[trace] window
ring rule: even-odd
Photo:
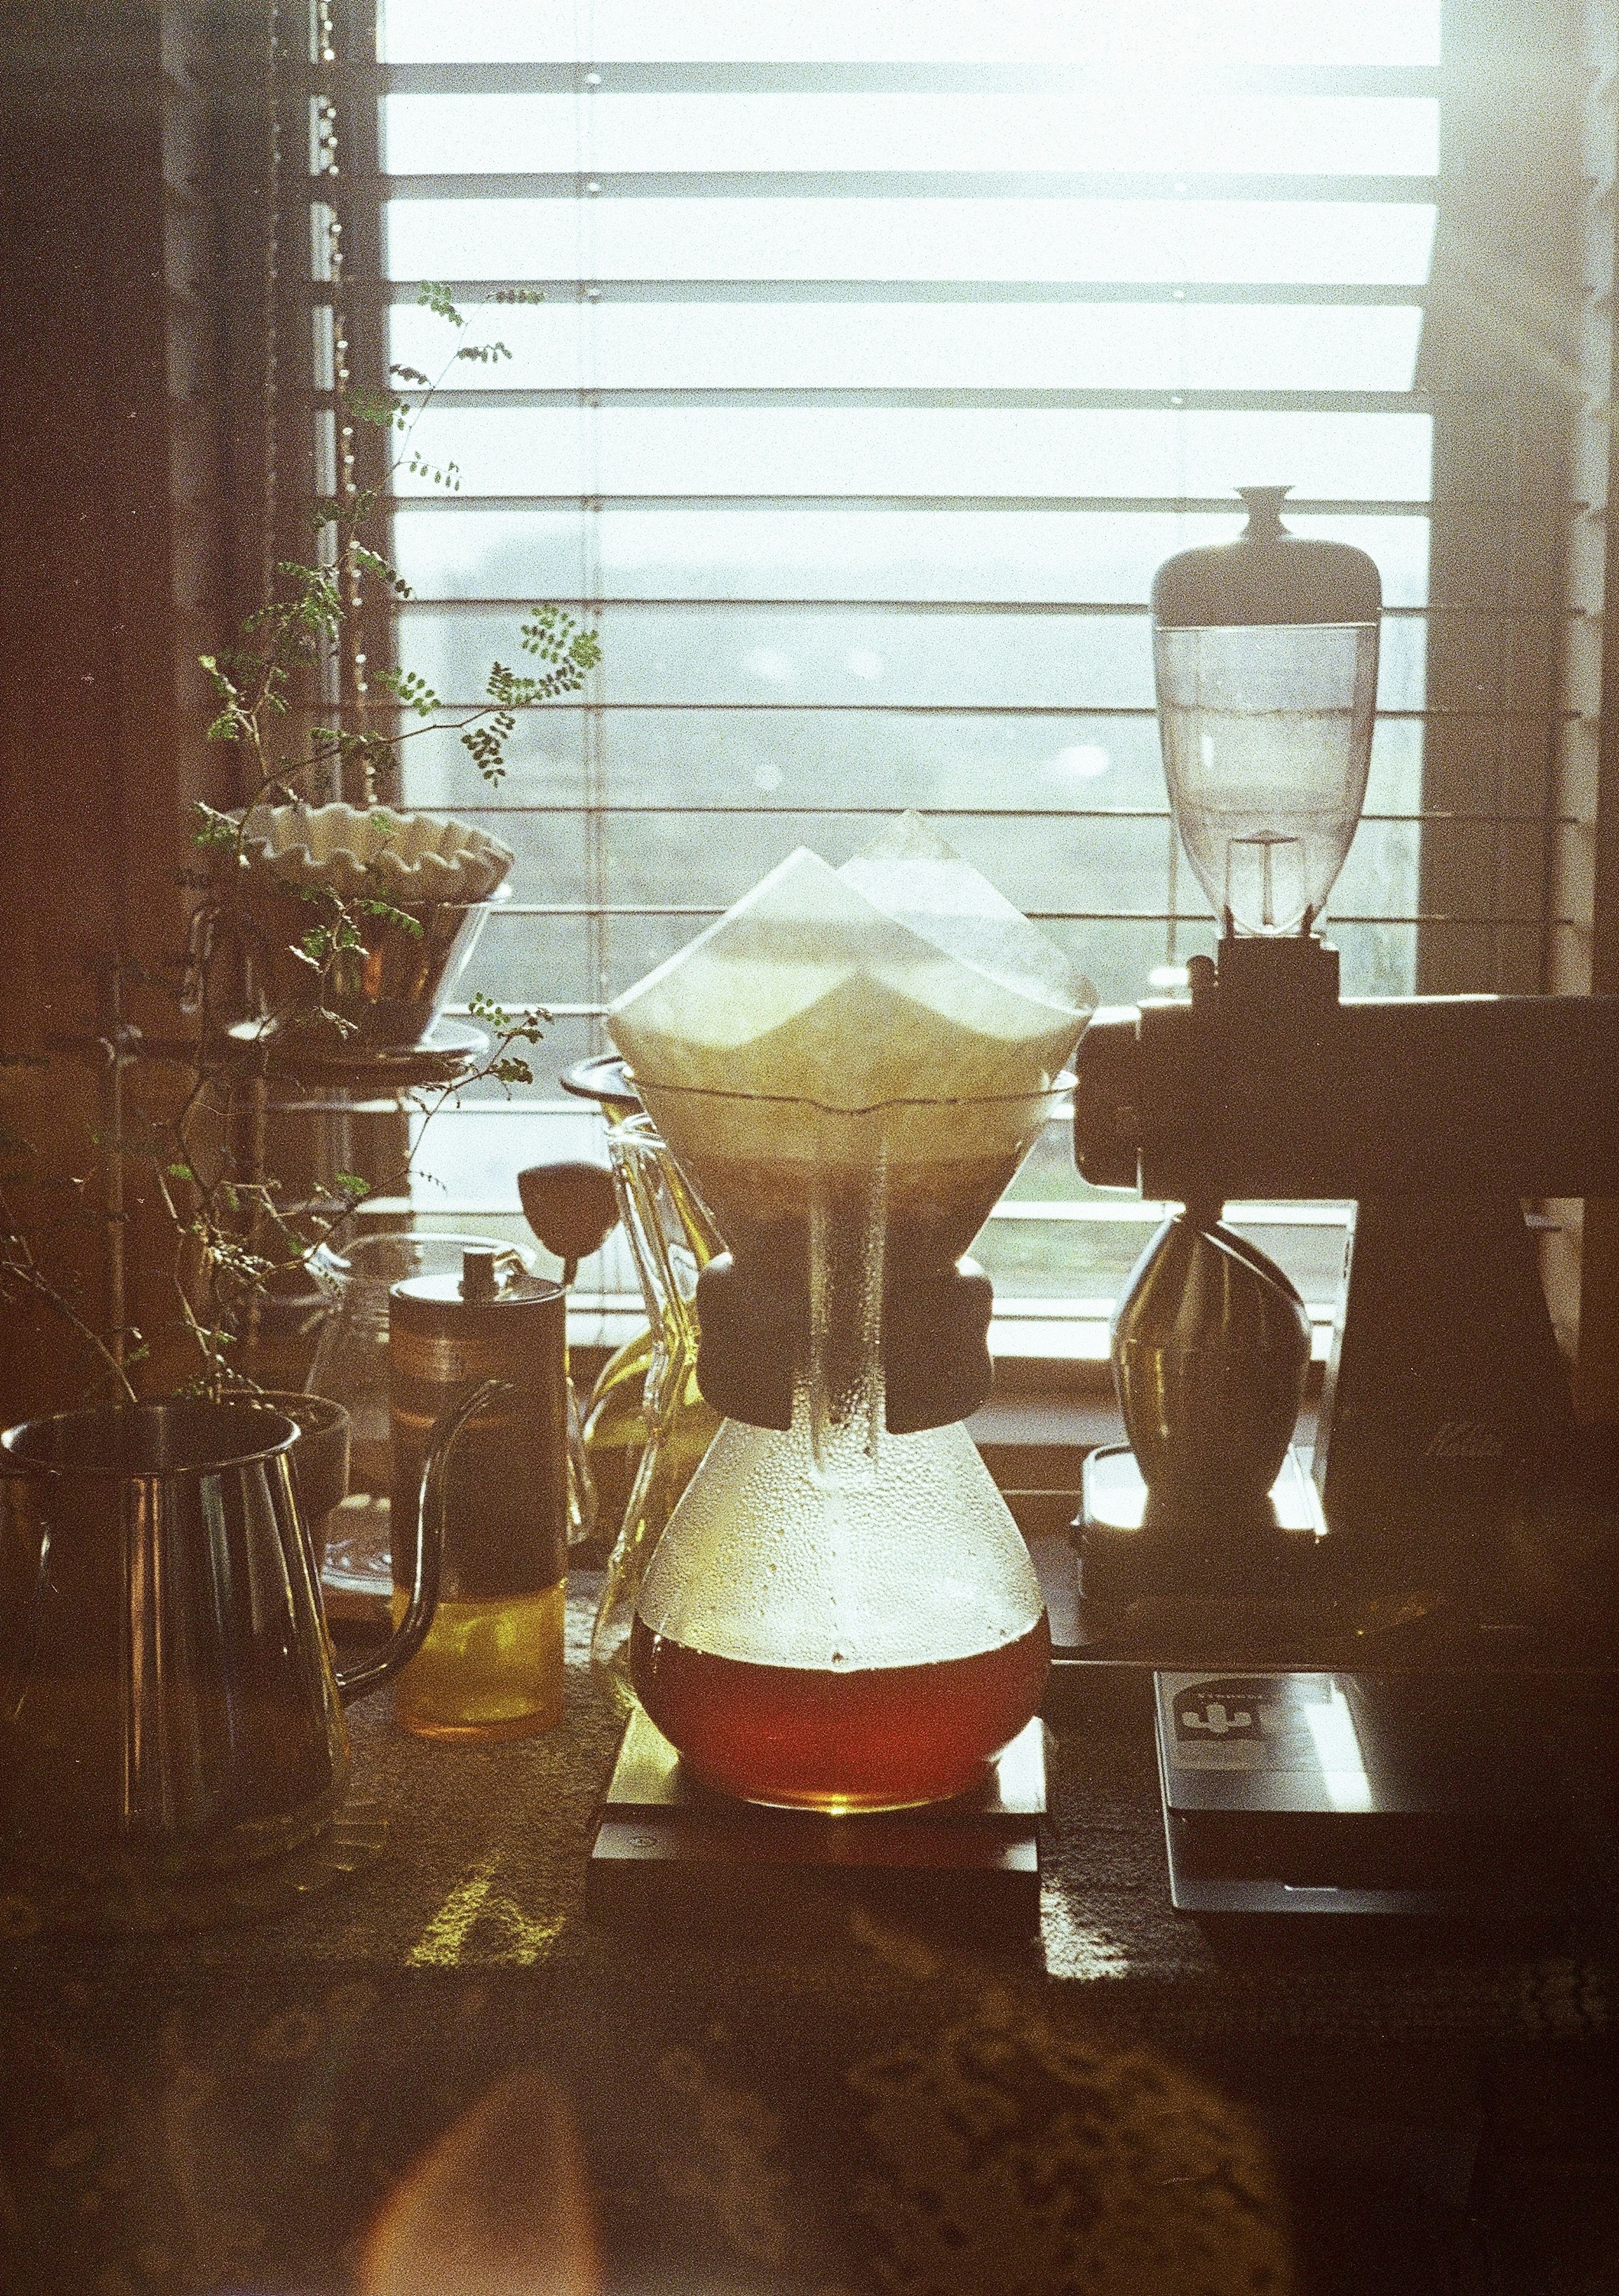
[[[379,160],[365,221],[379,277],[345,285],[374,360],[437,367],[420,283],[441,280],[509,363],[461,366],[419,436],[460,468],[458,493],[407,481],[396,504],[396,556],[415,591],[392,633],[400,661],[462,699],[531,597],[570,603],[600,627],[605,659],[584,702],[529,714],[494,803],[450,737],[412,743],[402,796],[479,818],[518,850],[513,905],[489,924],[471,986],[555,1013],[543,1081],[518,1103],[471,1103],[435,1136],[418,1213],[453,1220],[515,1209],[512,1174],[581,1117],[557,1093],[561,1070],[599,1045],[604,1005],[801,840],[838,862],[896,808],[913,804],[1078,957],[1108,1002],[1171,990],[1213,930],[1169,824],[1153,708],[1146,585],[1171,550],[1237,532],[1236,484],[1290,480],[1296,530],[1359,542],[1380,563],[1387,610],[1368,815],[1328,911],[1350,993],[1541,985],[1551,930],[1568,500],[1565,408],[1500,353],[1504,275],[1525,296],[1557,261],[1575,160],[1542,119],[1573,122],[1568,61],[1525,64],[1524,13],[1477,0],[1249,0],[1059,11],[1030,0],[829,0],[786,10],[712,0],[385,1],[375,51],[344,80]],[[1100,1350],[1099,1316],[1143,1239],[1149,1210],[1084,1189],[1059,1133],[1036,1155],[978,1248],[1029,1329],[1005,1344]],[[1330,1209],[1277,1210],[1262,1234],[1327,1312],[1342,1252]],[[495,307],[501,286],[543,287],[538,308]]]

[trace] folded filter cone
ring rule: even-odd
[[[962,1251],[1050,1111],[1056,1081],[1095,1004],[1094,991],[1038,930],[912,814],[839,871],[799,848],[718,921],[616,1002],[608,1024],[661,1130],[703,1193],[734,1248],[748,1226],[781,1220],[800,1202],[810,1171],[859,1174],[881,1160],[890,1213],[916,1212]]]

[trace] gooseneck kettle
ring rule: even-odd
[[[418,1497],[409,1603],[388,1645],[349,1669],[335,1666],[320,1598],[317,1562],[290,1459],[299,1431],[290,1418],[249,1401],[165,1400],[38,1418],[0,1434],[0,1859],[13,1869],[68,1873],[88,1883],[229,1867],[294,1849],[325,1826],[348,1786],[350,1759],[341,1706],[388,1681],[421,1645],[438,1604],[444,1464],[465,1422],[498,1390],[489,1382],[448,1410],[434,1430]]]

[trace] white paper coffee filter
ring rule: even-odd
[[[893,1101],[1003,1098],[1047,1089],[1075,1045],[1095,1002],[1094,991],[1036,928],[915,816],[906,816],[841,872],[800,848],[695,939],[618,999],[609,1017],[610,1032],[643,1084],[812,1102],[851,1111]]]
[[[382,806],[361,810],[339,802],[319,807],[299,803],[253,808],[243,820],[243,841],[251,873],[290,887],[329,883],[345,899],[365,892],[380,893],[403,907],[445,902],[474,902],[488,899],[504,881],[515,862],[512,849],[479,828],[451,817],[425,813],[400,813]]]

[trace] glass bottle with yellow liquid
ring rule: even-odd
[[[444,1572],[437,1618],[425,1643],[400,1676],[395,1694],[395,1718],[418,1734],[455,1741],[516,1738],[547,1730],[562,1718],[568,1522],[565,1292],[559,1285],[525,1275],[500,1283],[495,1253],[467,1250],[459,1276],[423,1277],[395,1285],[390,1294],[389,1344],[393,1479],[396,1494],[413,1493],[420,1482],[433,1423],[473,1382],[499,1379],[505,1390],[468,1423],[444,1479]],[[396,1577],[395,1609],[403,1599]]]

